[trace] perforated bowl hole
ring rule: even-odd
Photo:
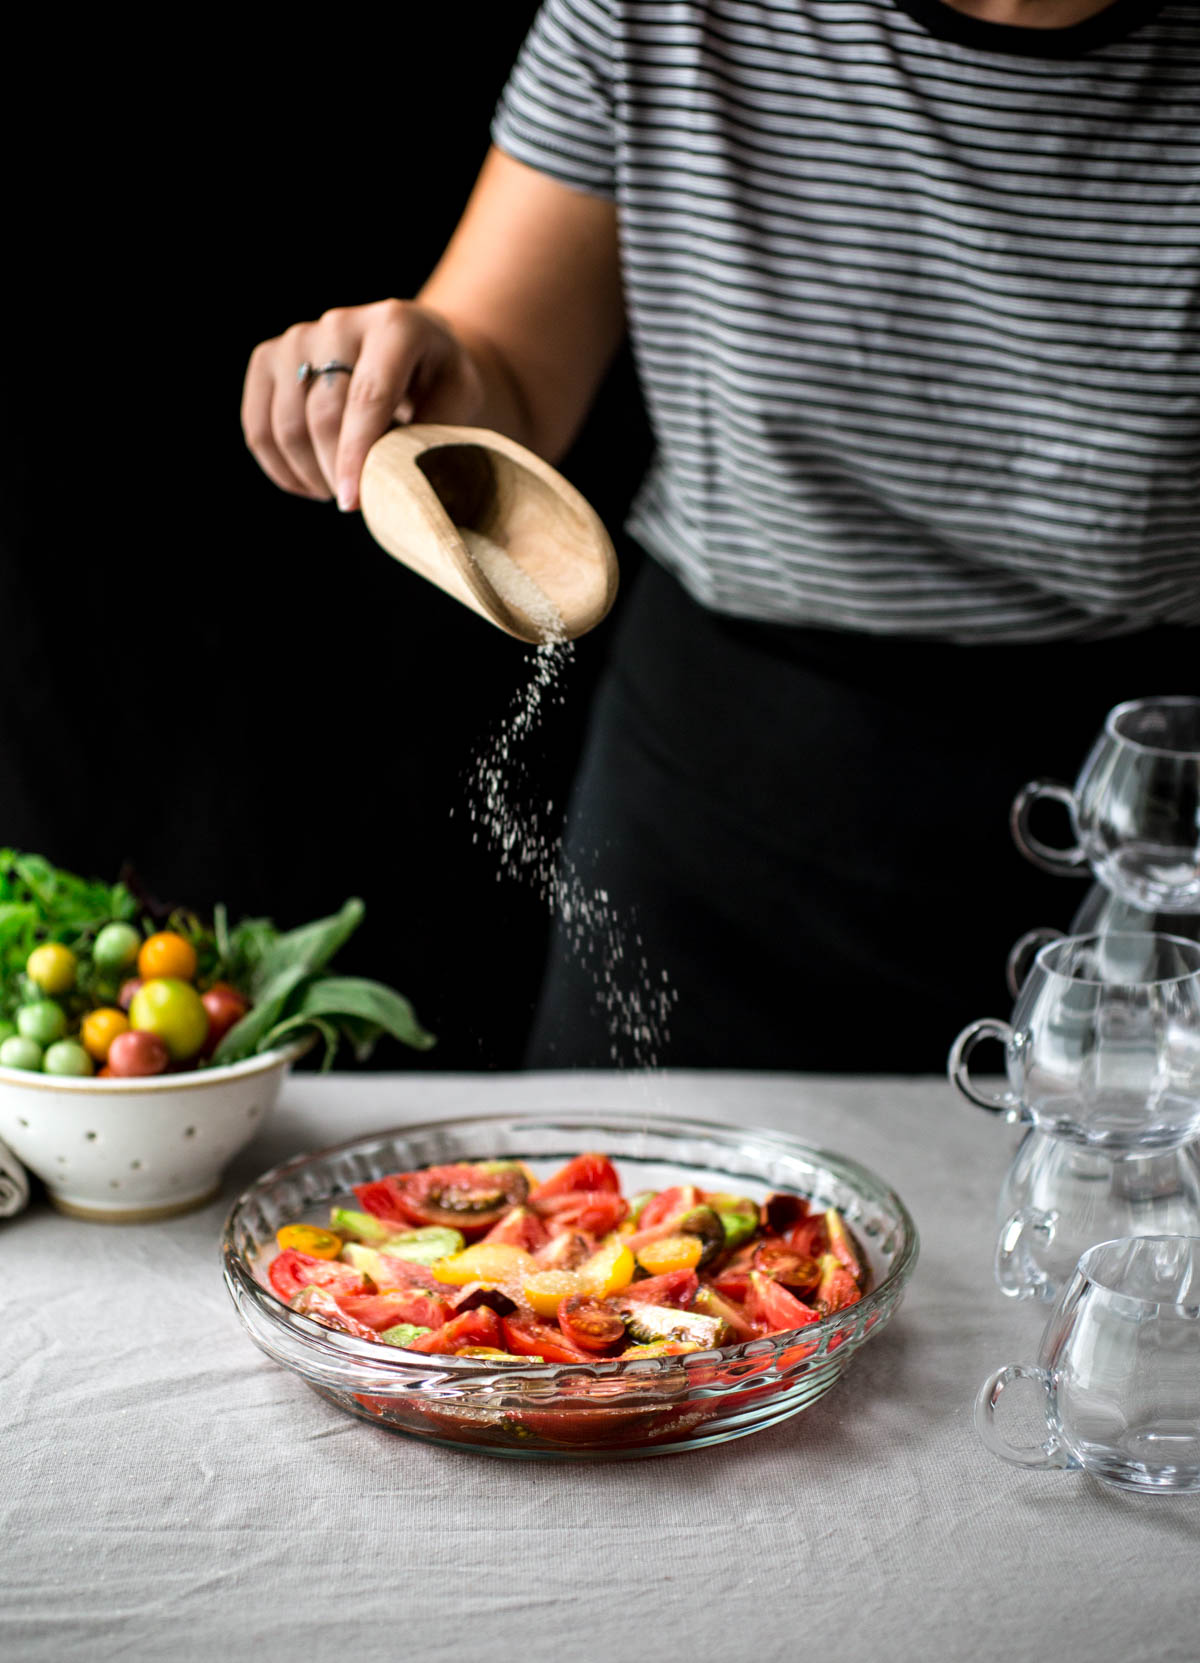
[[[28,1128],[29,1122],[23,1117],[18,1117],[18,1124],[23,1128]]]
[[[184,1129],[183,1136],[186,1138],[193,1138],[196,1134],[196,1128],[193,1126],[189,1126]]]
[[[140,1160],[136,1159],[130,1162],[130,1169],[136,1171],[141,1169],[142,1163]]]
[[[260,1107],[257,1105],[251,1105],[247,1110],[247,1117],[251,1119],[257,1117],[260,1112]]]
[[[85,1139],[88,1141],[96,1141],[98,1136],[97,1132],[93,1130],[85,1131]]]

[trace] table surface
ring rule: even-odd
[[[987,1455],[971,1427],[975,1390],[993,1366],[1035,1355],[1045,1309],[1004,1301],[990,1279],[996,1197],[1015,1144],[1012,1130],[956,1102],[943,1080],[678,1073],[652,1079],[598,1073],[518,1076],[299,1076],[287,1082],[274,1118],[228,1174],[220,1201],[192,1215],[153,1225],[109,1226],[67,1220],[42,1203],[0,1228],[0,1412],[5,1457],[0,1509],[0,1657],[51,1663],[180,1658],[455,1662],[646,1657],[871,1660],[1195,1660],[1200,1498],[1125,1496],[1076,1473],[1025,1473]],[[870,1165],[905,1197],[922,1233],[921,1259],[900,1312],[827,1397],[792,1421],[720,1447],[626,1463],[520,1463],[422,1445],[351,1420],[259,1353],[242,1331],[220,1277],[216,1242],[230,1200],[261,1171],[292,1154],[415,1119],[557,1106],[640,1109],[781,1129]]]

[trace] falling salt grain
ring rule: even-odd
[[[636,958],[630,946],[629,927],[604,890],[589,886],[573,863],[563,855],[560,828],[546,829],[543,817],[553,814],[552,799],[542,812],[533,807],[526,767],[519,754],[520,746],[537,727],[545,705],[564,702],[562,681],[575,652],[557,608],[537,583],[494,540],[460,527],[468,552],[499,597],[531,623],[540,639],[529,658],[533,674],[526,686],[518,691],[504,721],[475,760],[470,776],[470,818],[482,824],[486,840],[497,860],[497,882],[507,875],[531,883],[566,931],[569,944],[595,986],[607,1019],[612,1060],[652,1069],[669,1035],[666,1019],[676,998],[665,969],[656,982],[636,934]],[[632,981],[614,975],[614,966],[632,967]]]

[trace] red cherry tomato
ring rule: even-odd
[[[161,1074],[168,1068],[170,1057],[165,1044],[155,1033],[134,1030],[115,1036],[109,1048],[106,1066],[110,1074],[117,1077],[135,1077]]]
[[[454,1318],[444,1326],[414,1340],[405,1348],[423,1354],[452,1354],[459,1346],[487,1346],[503,1350],[503,1338],[500,1321],[496,1313],[488,1307],[480,1307]]]
[[[141,977],[127,979],[122,985],[119,992],[117,1002],[120,1008],[127,1013],[134,998],[143,984]]]
[[[366,1277],[351,1266],[335,1261],[322,1260],[293,1249],[285,1249],[270,1263],[268,1274],[272,1289],[286,1303],[304,1286],[317,1286],[328,1290],[338,1296],[368,1292]]]
[[[567,1362],[590,1363],[597,1361],[596,1354],[577,1345],[554,1327],[531,1318],[508,1317],[501,1319],[506,1348],[512,1355],[539,1356],[547,1363]]]
[[[205,1055],[211,1054],[224,1036],[250,1009],[249,1001],[234,989],[226,984],[217,983],[202,994],[201,999],[208,1016],[209,1026],[208,1038],[204,1047]]]
[[[584,1295],[573,1295],[561,1301],[558,1307],[557,1318],[562,1335],[575,1345],[587,1351],[598,1352],[609,1351],[626,1338],[625,1324],[616,1312],[596,1298]]]
[[[534,1194],[529,1205],[546,1220],[548,1228],[555,1234],[563,1230],[577,1231],[599,1238],[616,1228],[628,1212],[628,1204],[620,1195],[607,1191],[575,1191],[546,1197]]]
[[[620,1179],[610,1160],[604,1154],[586,1153],[574,1158],[549,1179],[532,1191],[535,1198],[540,1199],[581,1191],[593,1191],[620,1192]]]

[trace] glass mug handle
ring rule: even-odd
[[[993,1019],[981,1019],[969,1025],[955,1038],[948,1060],[948,1072],[951,1083],[968,1101],[990,1112],[1004,1115],[1010,1122],[1021,1118],[1022,1107],[1018,1098],[1009,1090],[995,1096],[980,1091],[971,1080],[969,1073],[969,1058],[976,1045],[983,1039],[993,1038],[1007,1047],[1013,1032],[1009,1024]]]
[[[1014,800],[1010,814],[1010,827],[1016,847],[1034,864],[1054,874],[1077,874],[1087,861],[1086,852],[1077,844],[1068,849],[1061,849],[1045,844],[1032,833],[1028,822],[1034,805],[1043,797],[1058,802],[1073,812],[1075,804],[1074,793],[1067,787],[1055,781],[1032,781],[1021,788]]]
[[[1018,997],[1033,960],[1038,950],[1054,941],[1063,939],[1063,931],[1050,927],[1035,927],[1021,936],[1010,951],[1006,964],[1006,981],[1008,989],[1014,1000]]]
[[[999,1232],[994,1262],[995,1278],[1002,1292],[1008,1297],[1047,1300],[1055,1293],[1047,1273],[1034,1257],[1030,1237],[1039,1237],[1043,1246],[1049,1246],[1053,1240],[1058,1214],[1031,1208],[1021,1208],[1008,1218]]]
[[[995,1409],[1005,1388],[1018,1378],[1033,1381],[1041,1386],[1044,1398],[1048,1403],[1051,1377],[1046,1369],[1030,1364],[1009,1364],[994,1372],[984,1383],[977,1396],[974,1413],[975,1427],[982,1441],[991,1453],[1012,1464],[1030,1469],[1077,1469],[1080,1465],[1057,1435],[1050,1431],[1042,1445],[1015,1446],[1005,1438],[996,1425]]]

